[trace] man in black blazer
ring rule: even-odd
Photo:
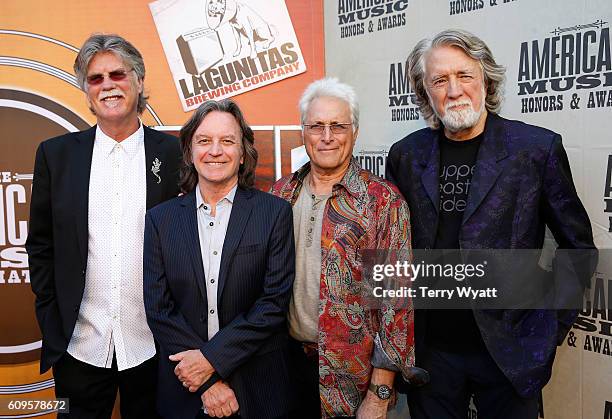
[[[180,153],[177,138],[144,127],[138,117],[146,107],[143,84],[145,72],[142,56],[128,41],[116,35],[93,35],[82,46],[74,65],[77,78],[97,119],[97,125],[85,131],[68,134],[42,142],[36,153],[32,194],[29,233],[26,245],[29,257],[32,289],[36,295],[36,312],[43,338],[40,367],[42,373],[53,367],[57,396],[70,398],[70,417],[110,418],[118,387],[121,395],[122,418],[153,417],[156,385],[156,347],[145,317],[142,290],[142,251],[144,232],[144,214],[147,209],[178,194],[178,168]]]
[[[294,277],[295,257],[291,206],[283,200],[252,188],[257,157],[253,134],[235,103],[230,100],[204,102],[181,130],[180,138],[185,166],[182,173],[181,186],[184,194],[149,211],[146,217],[144,263],[145,306],[150,327],[160,347],[157,411],[163,416],[173,418],[219,417],[236,416],[259,419],[287,417],[290,402],[287,362],[287,330],[285,321]]]

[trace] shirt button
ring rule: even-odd
[[[215,310],[213,309],[211,309],[210,312],[211,315],[215,313]]]
[[[213,227],[211,226],[214,226],[214,222],[210,222],[209,225],[209,226]]]
[[[204,210],[208,210],[208,207],[205,205],[203,206]]]
[[[311,228],[307,231],[310,233],[312,233],[312,228]]]
[[[219,253],[217,251],[213,251],[213,255],[217,255]]]
[[[310,217],[311,222],[312,221],[315,221],[315,218],[314,217]]]
[[[215,283],[215,279],[210,279],[210,283],[213,284]]]
[[[312,193],[311,197],[314,201],[315,198],[315,195],[313,194]]]

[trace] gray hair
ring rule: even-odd
[[[238,105],[230,99],[224,99],[219,101],[209,100],[200,105],[181,129],[179,135],[181,151],[182,151],[183,162],[180,173],[180,180],[179,182],[182,192],[189,193],[194,189],[198,182],[198,174],[192,161],[192,140],[195,133],[198,128],[207,115],[214,111],[227,113],[233,116],[240,128],[242,136],[241,140],[243,151],[243,163],[239,165],[238,178],[238,185],[243,188],[252,188],[255,182],[255,170],[257,165],[258,153],[254,145],[254,133],[246,121]]]
[[[323,97],[330,97],[340,99],[348,104],[351,112],[351,121],[355,130],[359,128],[359,106],[356,93],[352,87],[347,84],[340,82],[337,78],[329,77],[312,82],[303,93],[299,102],[299,106],[301,117],[301,123],[304,124],[310,105],[316,98]]]
[[[101,34],[97,33],[90,36],[82,46],[76,58],[73,66],[77,79],[79,85],[83,91],[87,92],[87,73],[90,62],[97,53],[110,52],[121,58],[125,65],[135,72],[137,79],[143,81],[145,76],[145,67],[142,55],[131,43],[120,36],[115,34]],[[139,94],[137,106],[137,112],[140,114],[145,110],[148,97],[144,95],[144,88]]]
[[[478,37],[467,31],[455,29],[450,29],[439,33],[431,39],[424,39],[418,42],[408,57],[407,64],[411,85],[416,97],[416,103],[419,107],[421,113],[430,127],[436,129],[440,127],[440,120],[435,113],[430,103],[424,82],[425,72],[425,55],[434,48],[445,46],[451,46],[459,48],[473,59],[479,62],[482,69],[486,91],[485,107],[490,113],[499,113],[504,97],[503,89],[505,78],[505,68],[497,64],[488,46]]]

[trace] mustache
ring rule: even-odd
[[[124,96],[122,92],[118,89],[116,88],[109,91],[105,91],[101,92],[99,96],[99,100],[102,100],[108,97],[114,96],[118,96],[122,97]]]
[[[455,107],[466,105],[472,106],[472,104],[471,100],[465,99],[457,101],[447,103],[445,107],[445,111],[448,111]]]

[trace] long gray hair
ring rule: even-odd
[[[407,64],[411,85],[416,97],[416,102],[425,120],[431,128],[436,129],[440,127],[440,121],[431,106],[424,81],[425,75],[425,55],[434,48],[445,46],[458,47],[470,57],[480,63],[483,73],[486,90],[485,106],[488,111],[494,113],[499,113],[504,97],[505,68],[497,64],[488,46],[478,37],[467,31],[455,29],[450,29],[439,33],[430,39],[424,39],[418,42],[408,57]]]
[[[128,41],[116,34],[102,34],[98,33],[90,36],[83,44],[76,58],[73,66],[77,79],[79,85],[83,91],[87,92],[87,75],[88,67],[90,62],[97,53],[110,52],[115,54],[122,59],[125,65],[135,72],[137,79],[143,81],[145,76],[145,67],[143,58],[139,51]],[[137,107],[138,114],[142,114],[146,107],[148,97],[144,95],[144,90],[139,93]]]
[[[200,105],[181,129],[179,135],[183,161],[180,176],[180,187],[183,193],[189,193],[194,189],[198,182],[198,174],[192,161],[192,140],[195,132],[208,114],[215,111],[228,113],[234,117],[241,130],[242,137],[241,141],[243,149],[243,163],[239,166],[238,177],[238,185],[243,188],[249,188],[254,185],[255,177],[255,173],[258,157],[258,153],[254,146],[254,133],[246,121],[240,109],[236,103],[230,99],[224,99],[219,101],[209,100]]]

